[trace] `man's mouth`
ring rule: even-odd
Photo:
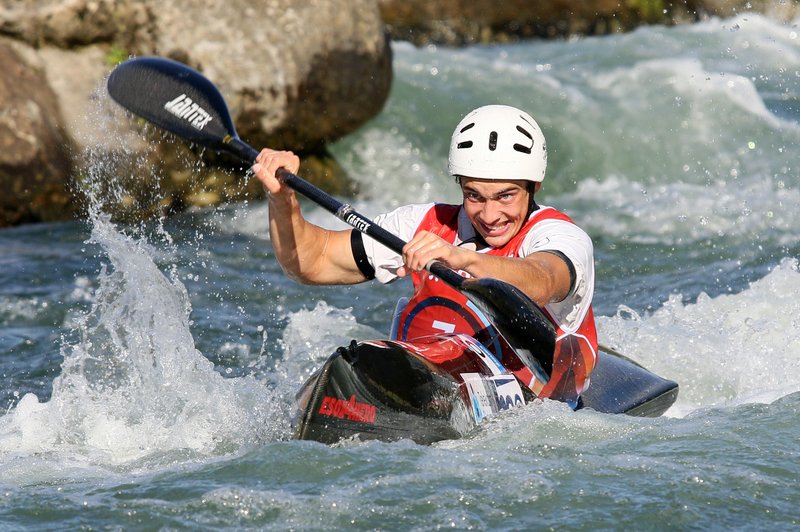
[[[485,238],[490,237],[496,237],[504,235],[508,229],[510,224],[507,222],[497,223],[490,225],[484,223],[479,221],[479,224],[484,237]]]

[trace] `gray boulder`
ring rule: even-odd
[[[130,186],[128,197],[118,198],[118,208],[134,213],[216,203],[261,195],[260,188],[224,170],[230,162],[204,153],[205,166],[193,167],[193,175],[187,178],[188,148],[176,142],[158,142],[158,135],[141,136],[139,123],[121,116],[104,93],[104,80],[115,63],[130,56],[159,55],[177,59],[198,69],[216,83],[227,100],[238,132],[253,145],[292,149],[325,162],[325,145],[353,131],[380,112],[391,87],[391,50],[374,0],[174,0],[170,2],[123,0],[0,0],[0,33],[13,40],[19,61],[38,73],[45,92],[55,99],[54,130],[62,132],[58,154],[39,145],[46,167],[59,166],[58,174],[10,165],[10,172],[19,175],[51,175],[65,184],[68,175],[83,176],[87,171],[87,154],[118,153],[147,153],[154,171],[137,176],[139,186]],[[330,161],[308,166],[321,169],[319,175],[337,194],[349,190],[349,182]],[[0,129],[0,146],[13,142],[7,129]],[[17,83],[3,70],[3,83],[8,89]],[[3,109],[24,105],[3,97]],[[61,217],[71,214],[73,206],[67,201]],[[152,194],[156,184],[146,182],[159,180],[160,194]],[[32,210],[24,221],[40,219]],[[146,146],[152,141],[160,144],[155,151]],[[19,204],[28,198],[8,199]],[[35,134],[36,143],[46,141]]]

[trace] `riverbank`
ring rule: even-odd
[[[674,25],[698,22],[713,17],[727,18],[746,12],[758,12],[778,21],[790,21],[798,16],[798,0],[688,0],[676,1],[654,0],[630,0],[622,2],[615,0],[552,0],[544,2],[532,2],[525,0],[506,0],[500,3],[490,0],[378,0],[382,18],[392,39],[412,42],[418,46],[433,44],[452,46],[512,42],[535,38],[547,39],[605,35],[630,31],[644,25]]]

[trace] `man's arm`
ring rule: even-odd
[[[535,302],[540,306],[564,300],[569,293],[572,286],[572,278],[568,264],[562,256],[547,252],[537,252],[523,258],[503,257],[489,255],[473,252],[476,256],[474,261],[464,269],[476,277],[493,277],[509,283],[519,288]]]
[[[548,252],[536,252],[523,258],[493,256],[449,244],[435,234],[423,231],[418,234],[405,246],[403,255],[406,266],[398,272],[401,276],[406,275],[412,270],[421,271],[432,260],[440,260],[452,268],[463,270],[475,277],[492,277],[509,283],[520,289],[535,302],[542,306],[552,302],[562,301],[569,293],[572,283],[570,269],[566,261],[561,256]]]
[[[366,280],[356,264],[351,247],[350,230],[336,231],[325,229],[310,223],[303,217],[296,194],[279,180],[275,174],[279,168],[284,168],[295,174],[299,169],[299,159],[292,152],[282,152],[264,149],[259,154],[253,167],[254,174],[262,182],[269,197],[269,224],[271,241],[278,260],[286,274],[293,279],[306,284],[355,284]]]

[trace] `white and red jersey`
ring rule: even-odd
[[[487,247],[477,252],[520,258],[541,251],[558,252],[570,261],[575,277],[571,291],[564,300],[546,305],[544,309],[556,327],[557,335],[552,377],[546,386],[532,380],[528,385],[539,397],[551,397],[573,403],[589,383],[589,376],[596,362],[597,340],[591,303],[594,289],[594,270],[592,239],[564,214],[550,207],[540,207],[532,213],[520,232],[501,248]],[[412,276],[416,292],[400,319],[399,336],[403,339],[445,332],[473,333],[476,329],[469,312],[457,311],[454,305],[430,305],[429,301],[450,299],[461,301],[464,297],[428,273]],[[478,236],[461,206],[440,204],[407,205],[387,214],[376,217],[376,223],[407,241],[420,231],[425,230],[436,234],[454,245],[462,245]],[[369,238],[363,238],[364,252],[379,281],[386,283],[397,279],[396,271],[402,264],[402,257]],[[425,306],[425,312],[418,312]]]

